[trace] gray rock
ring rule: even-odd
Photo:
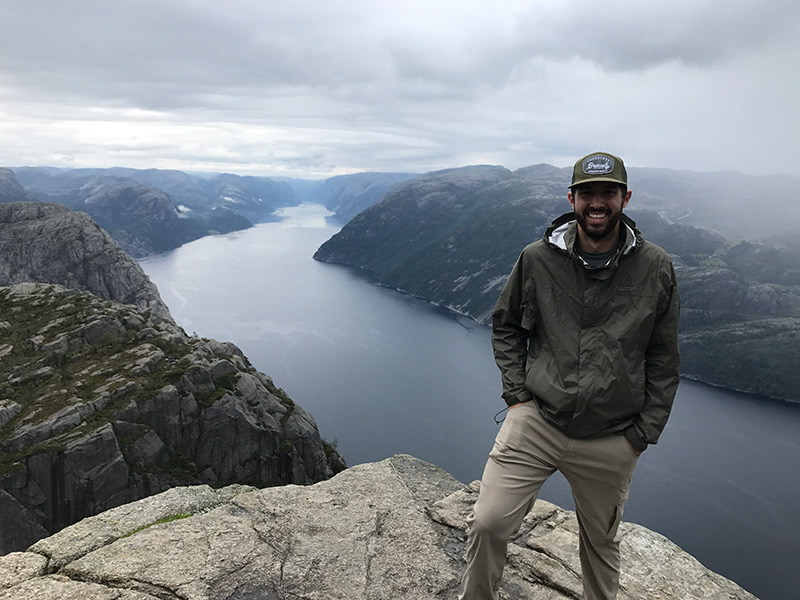
[[[58,286],[28,283],[0,289],[0,314],[16,315],[4,334],[15,342],[0,362],[0,487],[31,522],[37,523],[36,535],[20,534],[15,522],[0,518],[0,546],[6,551],[21,550],[37,539],[91,515],[181,485],[205,483],[217,487],[239,482],[253,485],[308,484],[328,478],[344,464],[339,456],[325,447],[313,418],[296,404],[265,375],[254,370],[235,345],[189,336],[168,317]]]
[[[135,260],[86,213],[70,211],[62,205],[36,202],[0,203],[0,287],[27,282],[37,282],[59,284],[69,288],[89,291],[99,297],[150,309],[164,315],[169,313],[156,288]]]
[[[36,520],[33,515],[12,496],[3,490],[0,490],[0,514],[4,523],[3,531],[4,535],[0,539],[0,555],[20,548],[25,548],[48,533]],[[4,574],[0,567],[0,588],[3,588]]]
[[[35,544],[28,552],[0,557],[0,599],[29,600],[44,598],[178,598],[196,600],[304,598],[308,600],[406,600],[455,599],[464,565],[465,520],[476,498],[479,484],[463,485],[438,468],[408,456],[396,456],[381,462],[355,466],[324,482],[309,486],[288,486],[258,490],[232,487],[214,491],[205,486],[175,489],[87,519]],[[573,600],[581,596],[576,515],[539,500],[512,541],[500,593],[504,600]],[[622,557],[621,600],[755,600],[753,596],[705,567],[665,538],[642,527],[625,523],[621,528]]]

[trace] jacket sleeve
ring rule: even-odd
[[[532,394],[525,388],[525,370],[529,340],[531,333],[532,319],[524,315],[526,304],[523,298],[525,289],[532,289],[531,285],[525,286],[525,255],[523,251],[514,267],[500,295],[492,316],[492,344],[496,363],[501,373],[503,390],[502,397],[509,406],[532,399]]]
[[[634,425],[625,431],[625,435],[635,449],[644,451],[648,444],[655,444],[664,428],[668,419],[679,383],[680,361],[678,338],[678,328],[680,303],[675,274],[671,261],[666,258],[667,266],[662,270],[663,290],[655,322],[645,354],[645,396],[644,407],[634,421]]]

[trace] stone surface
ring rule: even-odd
[[[331,479],[309,486],[292,485],[262,489],[231,487],[215,491],[203,486],[174,489],[90,518],[36,544],[26,552],[0,557],[0,600],[115,598],[205,600],[305,599],[310,600],[405,600],[456,599],[463,563],[466,518],[477,496],[478,482],[465,486],[437,467],[403,454],[380,462],[351,467]],[[512,541],[500,595],[505,600],[561,600],[581,598],[575,514],[539,500]],[[626,523],[621,528],[623,560],[621,600],[754,600],[753,596],[706,568],[667,539],[644,528]]]
[[[157,289],[134,259],[86,213],[70,211],[62,205],[36,202],[0,203],[0,287],[26,282],[52,283],[75,289],[89,291],[101,298],[134,305],[168,315],[168,309],[161,299]]]

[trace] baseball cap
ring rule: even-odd
[[[627,173],[622,159],[614,155],[602,152],[596,152],[586,156],[575,163],[572,178],[572,183],[567,187],[572,188],[583,183],[596,181],[601,182],[611,182],[623,184],[627,186]]]

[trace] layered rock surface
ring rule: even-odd
[[[135,260],[88,215],[81,212],[71,212],[63,205],[37,202],[0,203],[0,287],[26,282],[53,283],[76,289],[90,291],[98,297],[141,307],[165,315],[169,313],[156,288]]]
[[[260,486],[321,481],[344,466],[335,450],[321,440],[314,419],[263,374],[255,370],[235,345],[189,336],[167,316],[56,285],[26,283],[0,289],[0,510],[0,552],[15,550],[90,515],[180,485],[203,482],[216,487],[238,482]]]
[[[380,462],[351,467],[330,480],[313,485],[260,489],[233,486],[214,491],[206,486],[176,488],[85,520],[33,545],[29,550],[0,557],[0,599],[152,600],[161,599],[204,600],[238,599],[375,600],[455,599],[464,562],[465,520],[477,496],[478,482],[465,486],[440,469],[409,456],[400,455]],[[512,541],[500,595],[504,600],[563,600],[581,598],[576,515],[539,500]],[[665,538],[640,526],[624,523],[620,530],[622,550],[621,600],[755,600],[753,596],[726,579],[710,571]]]

